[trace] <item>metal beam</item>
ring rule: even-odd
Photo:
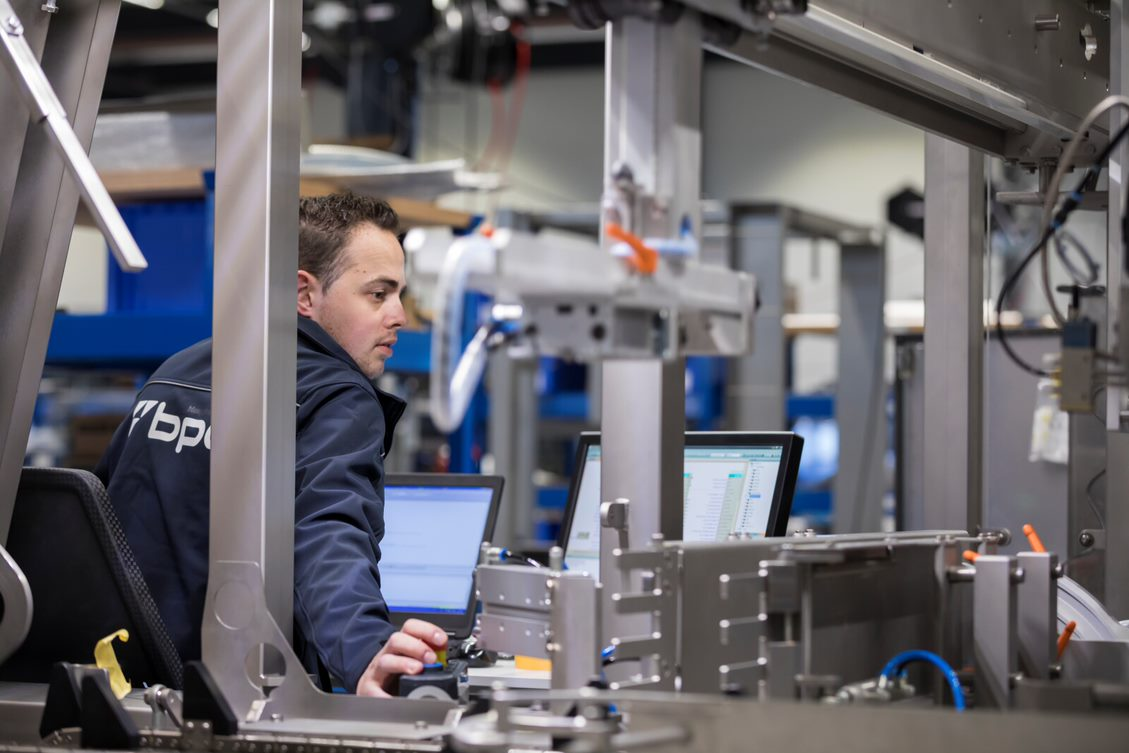
[[[537,361],[503,357],[490,359],[487,370],[487,387],[491,402],[488,420],[488,444],[494,457],[495,467],[493,473],[503,476],[506,480],[494,532],[493,543],[520,550],[533,535],[533,511],[536,501],[536,489],[533,478],[536,467],[538,425],[539,421],[536,383]]]
[[[6,541],[49,338],[79,198],[79,189],[66,171],[65,162],[41,124],[28,125],[28,116],[10,80],[0,80],[1,100],[9,105],[0,117],[0,134],[13,136],[15,144],[21,144],[19,119],[26,133],[18,159],[3,146],[8,158],[0,166],[1,189],[11,187],[9,200],[0,201],[6,212],[0,258],[4,271],[0,281],[0,413],[0,541]],[[118,0],[87,0],[68,4],[67,11],[49,19],[37,2],[19,2],[25,32],[34,43],[43,45],[42,66],[83,148],[89,150],[119,9]],[[17,163],[19,172],[13,182],[10,176]],[[50,34],[43,42],[49,20]]]
[[[10,197],[14,194],[26,136],[30,127],[28,109],[21,104],[0,109],[0,196]],[[23,27],[23,37],[37,58],[41,59],[49,24],[50,14],[36,12],[37,0],[9,0]],[[1,101],[14,103],[21,102],[17,83],[8,77],[1,77],[0,82]],[[0,238],[3,238],[12,205],[12,201],[2,201],[0,205]]]
[[[925,495],[924,526],[928,529],[965,529],[974,532],[982,519],[984,300],[983,269],[987,213],[983,155],[940,137],[927,135],[925,147],[925,392],[924,439]]]
[[[1123,491],[1129,487],[1129,434],[1121,432],[1109,432],[1107,436],[1106,521],[1105,562],[1105,593],[1104,604],[1111,614],[1119,620],[1129,619],[1129,590],[1125,582],[1125,573],[1129,572],[1129,501]]]
[[[684,216],[696,231],[700,228],[700,149],[701,29],[697,14],[690,12],[671,25],[629,17],[608,25],[606,79],[605,177],[611,175],[616,164],[629,166],[640,192],[654,199],[654,211],[641,212],[631,230],[642,236],[675,237]],[[672,362],[648,361],[606,362],[602,374],[602,449],[601,500],[630,499],[625,540],[608,530],[601,536],[600,573],[605,600],[622,590],[622,579],[611,554],[616,547],[645,548],[655,533],[678,540],[682,532],[682,451],[685,422],[684,361],[680,358]],[[605,602],[603,639],[626,635],[627,621]]]
[[[1002,126],[953,107],[921,93],[891,83],[887,78],[845,64],[835,57],[808,48],[788,39],[774,37],[767,46],[762,37],[752,32],[743,34],[735,44],[726,47],[706,46],[712,51],[727,58],[798,81],[816,86],[887,114],[896,119],[990,153],[1002,154],[1006,149],[1008,130]]]
[[[222,0],[220,7],[218,70],[213,364],[210,547],[210,577],[215,578],[218,563],[225,561],[253,563],[263,574],[269,611],[287,639],[292,629],[295,435],[297,222],[299,134],[301,6],[288,0]],[[207,629],[203,634],[203,656],[214,672],[224,653]]]
[[[885,398],[885,333],[884,312],[885,290],[885,254],[883,245],[861,243],[856,245],[844,244],[840,245],[840,312],[838,360],[838,385],[836,393],[836,419],[839,427],[846,427],[841,436],[851,436],[850,441],[840,441],[839,467],[834,486],[834,533],[868,532],[881,530],[884,488],[883,468],[887,441]]]
[[[754,341],[758,352],[731,359],[726,389],[726,429],[746,431],[780,431],[786,429],[786,380],[787,344],[783,324],[785,286],[784,275],[785,243],[789,229],[784,206],[768,212],[735,205],[730,211],[731,268],[753,274],[757,280],[759,305],[754,322]]]
[[[1104,415],[1107,429],[1105,495],[1106,504],[1105,579],[1105,606],[1119,619],[1129,618],[1129,591],[1125,588],[1124,575],[1129,569],[1129,501],[1123,493],[1129,472],[1129,437],[1122,430],[1121,411],[1126,395],[1126,389],[1111,386],[1106,390]],[[1121,354],[1122,369],[1129,360],[1129,275],[1126,270],[1125,241],[1123,234],[1122,217],[1126,210],[1125,166],[1129,157],[1129,144],[1123,141],[1109,158],[1109,206],[1107,224],[1107,343]],[[1110,26],[1111,66],[1110,93],[1124,95],[1129,93],[1129,11],[1124,0],[1110,0]],[[1111,114],[1111,129],[1123,126],[1129,119],[1124,109],[1116,108]]]
[[[1057,0],[1033,9],[1025,0],[1001,0],[991,3],[908,3],[891,0],[814,0],[803,15],[782,15],[769,24],[739,0],[684,0],[685,4],[746,30],[735,46],[714,48],[721,54],[820,86],[952,139],[997,155],[1032,163],[1041,158],[1057,156],[1060,138],[1069,137],[1089,108],[1106,94],[1108,52],[1105,20],[1079,3]],[[1078,38],[1088,23],[1098,46],[1088,59]],[[1052,31],[1035,29],[1035,12],[1056,16],[1059,27]],[[1100,125],[1090,135],[1094,150],[1102,145],[1110,132]]]

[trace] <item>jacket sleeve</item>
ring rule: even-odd
[[[299,628],[328,670],[352,692],[372,658],[394,631],[380,587],[379,544],[383,534],[383,465],[384,417],[375,399],[358,385],[329,385],[307,395],[299,409],[296,443],[295,553],[295,618]]]

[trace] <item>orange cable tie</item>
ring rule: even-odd
[[[636,252],[634,257],[629,258],[629,263],[639,272],[646,275],[652,275],[657,270],[659,255],[655,249],[649,247],[637,236],[613,222],[606,222],[605,230],[609,237],[627,244]]]
[[[1043,543],[1034,528],[1031,524],[1024,524],[1023,528],[1023,532],[1027,538],[1033,551],[1037,553],[1044,553],[1047,551]]]
[[[1057,660],[1061,660],[1065,650],[1077,625],[1075,621],[1070,621],[1066,625],[1062,634],[1058,637],[1057,646]]]

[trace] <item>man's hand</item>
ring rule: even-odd
[[[394,682],[399,675],[421,673],[424,664],[433,663],[438,659],[435,652],[447,647],[447,636],[442,630],[428,622],[410,618],[399,632],[394,633],[372,660],[359,681],[356,691],[357,695],[384,697],[390,697]]]

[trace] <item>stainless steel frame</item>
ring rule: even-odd
[[[839,472],[835,480],[835,532],[879,531],[882,514],[884,445],[885,241],[878,231],[793,207],[765,204],[736,204],[729,208],[730,242],[733,268],[752,273],[758,281],[759,309],[754,323],[757,352],[732,359],[726,404],[726,427],[735,430],[782,430],[786,428],[786,334],[783,327],[784,269],[787,239],[799,237],[834,241],[840,249],[840,287],[836,413],[839,426],[863,426],[862,441],[840,443]]]
[[[1103,18],[1078,3],[1057,0],[1037,8],[1059,18],[1058,31],[1038,31],[1033,20],[1037,10],[1022,0],[1005,0],[989,3],[903,3],[878,0],[814,0],[803,15],[777,17],[766,46],[763,35],[764,21],[755,16],[749,4],[731,0],[687,0],[686,4],[749,30],[732,46],[714,48],[720,54],[825,88],[929,131],[983,151],[1030,164],[1057,157],[1060,139],[1069,138],[1088,109],[1104,96],[1109,71],[1108,36]],[[1098,39],[1098,53],[1087,60],[1077,39],[1087,23]],[[1093,149],[1100,148],[1109,131],[1105,127],[1091,134]]]
[[[1121,422],[1127,391],[1123,388],[1108,387],[1105,408],[1107,435],[1106,451],[1105,580],[1104,605],[1119,619],[1129,619],[1129,591],[1124,584],[1124,573],[1129,572],[1129,499],[1119,491],[1126,488],[1129,459],[1129,438]],[[1126,210],[1126,166],[1129,162],[1129,144],[1122,142],[1109,161],[1109,204],[1107,228],[1107,343],[1114,352],[1121,352],[1123,360],[1129,353],[1129,277],[1126,273],[1125,239],[1121,220]],[[1124,0],[1110,0],[1112,49],[1110,91],[1116,94],[1129,94],[1129,11]],[[1111,129],[1129,123],[1129,114],[1117,109],[1111,116]]]
[[[865,236],[843,239],[840,249],[840,314],[838,359],[839,371],[836,395],[836,418],[841,437],[847,436],[843,427],[859,427],[859,441],[840,441],[839,464],[834,486],[834,533],[872,532],[882,530],[883,502],[885,494],[885,459],[887,443],[885,360],[885,249],[882,243]]]
[[[210,553],[210,590],[215,588],[221,562],[252,563],[260,568],[274,621],[289,639],[292,623],[293,567],[294,422],[297,237],[300,71],[301,7],[284,0],[224,0],[219,9],[225,20],[219,29],[212,418]],[[220,650],[204,632],[203,657],[228,694],[236,692],[235,680],[226,680],[231,668],[218,660]],[[213,613],[205,613],[205,624],[217,618]]]
[[[29,110],[22,105],[29,85],[6,77],[0,80],[0,101],[7,103],[0,117],[0,195],[9,199],[0,201],[0,257],[5,271],[0,277],[0,394],[0,542],[5,542],[21,469],[80,192],[66,172],[68,163],[51,139],[67,127],[57,112],[46,127],[40,128],[42,113],[29,123]],[[23,0],[13,5],[15,13],[0,19],[5,26],[0,35],[8,35],[13,27],[22,27],[20,65],[17,72],[34,76],[34,55],[40,55],[42,70],[73,127],[79,149],[89,150],[117,18],[118,0],[87,0],[73,3],[66,13],[53,17],[40,9],[41,2]],[[38,98],[48,96],[41,78],[33,87]]]
[[[940,137],[927,134],[925,180],[925,391],[930,397],[925,406],[924,427],[925,488],[925,528],[960,528],[975,532],[982,521],[983,427],[982,423],[984,303],[983,269],[987,221],[986,190],[983,155]]]
[[[641,191],[666,207],[638,220],[631,230],[641,236],[675,237],[683,216],[691,218],[692,227],[699,230],[701,30],[696,13],[689,12],[673,25],[662,25],[631,17],[607,26],[606,111],[604,166],[607,181],[620,165],[627,165]],[[657,360],[608,362],[603,365],[601,425],[603,450],[601,500],[629,499],[626,528],[618,535],[601,535],[600,578],[606,596],[624,589],[611,552],[618,546],[640,548],[656,534],[680,539],[682,526],[681,451],[685,424],[684,361],[679,359],[667,362]],[[606,601],[602,606],[601,640],[634,632],[646,623],[619,615]]]
[[[947,753],[955,748],[1023,751],[1027,753],[1053,753],[1085,747],[1096,750],[1117,750],[1129,735],[1129,722],[1122,716],[1081,716],[1076,714],[1017,712],[1004,719],[995,714],[954,714],[951,710],[906,708],[836,707],[809,704],[761,703],[716,697],[634,692],[599,692],[587,690],[568,693],[506,692],[495,695],[498,718],[483,714],[464,721],[452,736],[453,749],[462,753],[502,753],[507,750],[545,749],[551,735],[579,743],[576,749],[598,751],[641,749],[663,753],[678,751],[742,753],[751,749],[777,751],[836,751],[840,753],[899,753],[909,748],[919,753]],[[530,712],[527,706],[544,700],[582,707],[578,717],[561,717],[554,722]],[[625,729],[601,724],[598,710],[611,704],[628,720]]]

